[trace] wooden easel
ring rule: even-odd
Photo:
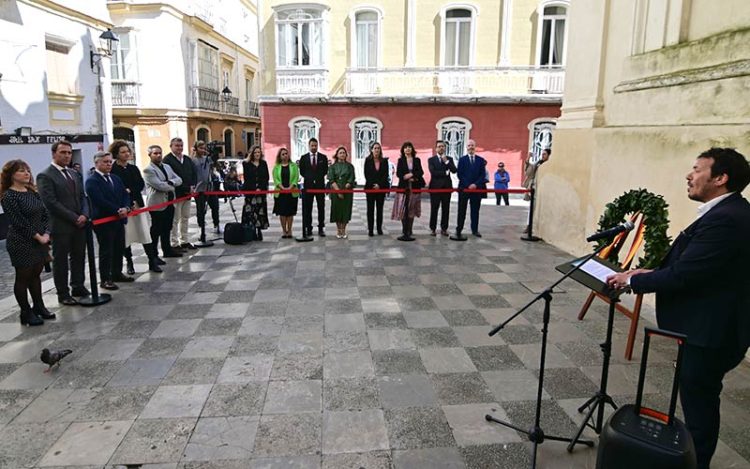
[[[622,313],[629,318],[631,322],[625,352],[625,358],[632,361],[632,355],[643,299],[643,294],[636,294],[633,309],[629,309],[620,302],[615,305],[617,311]],[[643,216],[639,211],[630,218],[634,224],[640,217],[640,222],[637,229],[632,243],[626,256],[620,265],[625,270],[629,269],[636,254],[644,242],[645,225]],[[629,233],[624,232],[617,235],[609,246],[605,247],[599,255],[602,259],[606,259],[613,249],[619,250],[625,243]],[[596,297],[600,298],[608,304],[610,303],[610,299],[606,296],[596,292],[592,291],[583,305],[577,319],[582,320]]]

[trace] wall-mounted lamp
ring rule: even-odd
[[[224,102],[229,102],[232,96],[232,92],[226,85],[221,92],[222,98]]]
[[[100,45],[99,49],[101,53],[90,51],[90,65],[92,69],[100,62],[102,57],[111,57],[115,47],[115,43],[119,42],[119,38],[110,28],[99,36],[99,41]]]

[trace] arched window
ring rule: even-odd
[[[464,67],[472,65],[473,61],[474,27],[475,9],[467,7],[457,7],[445,10],[443,15],[442,52],[442,65],[446,67]]]
[[[297,117],[289,122],[291,142],[290,147],[291,157],[295,162],[302,155],[308,151],[308,143],[311,137],[318,138],[319,135],[320,123],[317,119],[310,117]]]
[[[205,142],[209,142],[210,140],[210,134],[209,129],[204,127],[201,127],[197,129],[196,134],[196,140],[200,140]]]
[[[224,149],[223,147],[224,158],[229,158],[234,154],[233,149],[233,142],[234,134],[233,129],[229,128],[224,131]]]
[[[530,150],[532,154],[530,159],[533,164],[541,159],[541,153],[544,149],[548,149],[552,147],[552,133],[556,125],[555,121],[550,119],[538,119],[529,123],[530,137]]]
[[[441,120],[437,123],[438,139],[443,140],[446,145],[446,154],[454,159],[457,164],[459,158],[466,153],[466,143],[470,137],[470,133],[472,126],[470,121],[464,118],[458,117],[449,117]]]
[[[354,18],[354,35],[353,67],[358,69],[377,68],[379,64],[380,19],[380,13],[374,10],[362,10],[355,13]]]
[[[541,9],[539,35],[538,64],[543,67],[562,67],[565,62],[565,55],[566,49],[565,45],[567,8],[566,4],[558,4],[542,4]]]
[[[324,35],[323,7],[317,7],[312,4],[303,8],[292,8],[277,10],[275,19],[277,36],[276,44],[277,50],[277,67],[323,67]]]
[[[350,127],[352,131],[351,157],[353,166],[355,167],[355,175],[357,181],[364,181],[364,160],[369,154],[371,144],[375,142],[381,142],[382,138],[381,134],[383,125],[381,121],[377,119],[368,117],[361,117],[350,122]]]

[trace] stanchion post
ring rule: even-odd
[[[111,300],[111,295],[104,293],[100,294],[98,289],[96,265],[96,260],[95,255],[92,229],[92,225],[88,223],[85,229],[86,233],[86,253],[88,258],[90,278],[91,295],[87,297],[79,298],[77,303],[83,306],[96,306],[107,303]]]
[[[309,242],[314,241],[312,237],[308,235],[306,228],[304,224],[307,215],[305,209],[306,206],[305,201],[306,193],[306,189],[304,185],[300,191],[300,196],[299,198],[302,204],[302,215],[303,220],[302,225],[302,235],[294,239],[298,242]]]
[[[521,237],[521,240],[526,241],[533,242],[537,242],[542,239],[533,235],[533,223],[534,217],[535,203],[536,193],[535,188],[532,184],[530,191],[530,201],[529,216],[528,231],[525,236]]]

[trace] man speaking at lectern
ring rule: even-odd
[[[687,335],[683,364],[679,381],[681,401],[687,425],[695,444],[699,469],[708,469],[718,440],[720,417],[720,395],[724,375],[741,363],[750,343],[750,276],[746,273],[750,265],[750,203],[740,195],[750,181],[750,166],[743,155],[730,148],[712,148],[699,155],[687,177],[687,190],[689,199],[703,203],[698,208],[697,219],[676,238],[659,268],[653,271],[640,269],[614,275],[606,280],[617,289],[629,285],[634,293],[656,292],[656,314],[659,327]]]

